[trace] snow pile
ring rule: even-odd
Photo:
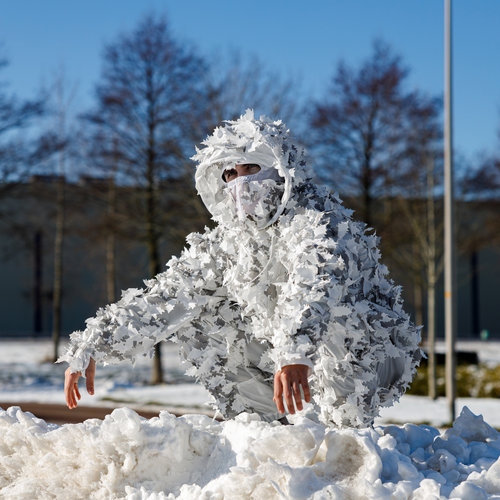
[[[243,414],[234,420],[218,423],[205,416],[194,415],[177,418],[163,411],[158,418],[145,420],[128,408],[117,409],[103,421],[92,419],[80,424],[59,426],[51,425],[13,407],[5,411],[0,410],[0,498],[187,499],[344,499],[373,498],[381,499],[500,498],[500,434],[465,408],[453,427],[441,433],[432,427],[407,424],[402,427],[388,426],[362,430],[335,430],[297,415],[292,426],[264,423],[254,416]]]

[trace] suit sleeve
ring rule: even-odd
[[[96,316],[87,320],[85,330],[73,332],[68,349],[58,362],[67,361],[72,372],[85,370],[91,357],[99,364],[116,364],[126,361],[133,361],[139,356],[149,354],[156,343],[170,338],[180,328],[198,316],[202,308],[214,301],[218,301],[217,293],[219,289],[210,252],[201,235],[193,234],[188,237],[189,248],[184,250],[179,258],[175,257],[168,262],[166,271],[145,282],[145,288],[139,289],[132,288],[124,291],[120,300],[98,310]]]
[[[327,221],[322,214],[317,214],[307,216],[295,217],[294,223],[283,236],[288,245],[282,249],[283,254],[276,257],[286,266],[286,279],[277,284],[278,298],[272,321],[272,341],[273,349],[271,356],[277,370],[288,364],[305,364],[312,368],[311,357],[316,348],[317,341],[322,335],[329,313],[327,305],[327,294],[332,278],[330,268],[336,264],[331,261],[334,242],[326,237]]]

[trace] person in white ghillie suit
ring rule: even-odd
[[[272,421],[285,413],[284,400],[290,413],[303,408],[302,400],[312,400],[322,422],[328,425],[359,427],[371,425],[381,406],[391,406],[410,384],[422,355],[419,345],[420,333],[402,307],[401,288],[389,280],[387,267],[379,263],[378,237],[367,233],[366,224],[351,220],[352,211],[343,207],[338,196],[312,182],[303,149],[294,144],[284,123],[256,117],[250,109],[236,121],[227,121],[203,142],[193,158],[197,163],[196,188],[218,226],[187,236],[188,247],[177,257],[170,258],[166,271],[145,282],[145,289],[127,289],[117,303],[104,307],[86,322],[86,330],[72,333],[69,348],[59,361],[68,361],[65,389],[68,407],[75,407],[79,396],[77,382],[82,371],[87,372],[87,388],[92,394],[95,363],[120,363],[150,352],[157,342],[170,339],[178,343],[183,357],[191,366],[187,373],[196,376],[214,397],[216,407],[226,419],[245,411],[258,413],[263,420]]]

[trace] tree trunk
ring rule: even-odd
[[[58,359],[61,330],[61,314],[62,292],[63,258],[64,222],[65,215],[64,202],[65,178],[61,174],[57,186],[57,204],[56,227],[54,250],[54,272],[53,295],[53,326],[52,330],[53,348],[53,359],[54,363]]]
[[[108,218],[110,222],[108,228],[106,239],[106,283],[107,299],[108,303],[114,303],[116,300],[116,276],[115,253],[115,236],[113,220],[114,220],[116,197],[116,187],[114,179],[110,179],[108,194]]]
[[[480,337],[480,311],[479,288],[479,281],[478,258],[478,251],[475,249],[473,249],[470,257],[471,275],[471,295],[472,317],[472,331],[473,337],[478,338]]]
[[[427,291],[427,341],[428,363],[428,389],[429,397],[434,400],[437,399],[436,365],[435,348],[435,281],[429,276]],[[430,276],[433,273],[432,266],[428,266],[428,272]]]
[[[43,284],[42,277],[43,261],[42,232],[39,230],[35,232],[34,243],[34,278],[33,301],[34,314],[33,318],[34,336],[37,337],[42,331],[42,290]]]
[[[372,227],[373,220],[372,213],[372,202],[371,189],[372,185],[370,161],[369,157],[366,157],[362,172],[362,195],[363,205],[362,210],[363,216],[363,220],[367,225],[367,227]]]
[[[149,273],[151,278],[160,273],[159,248],[159,237],[156,228],[156,206],[154,169],[155,165],[155,144],[154,133],[155,121],[153,108],[151,105],[150,109],[149,132],[149,136],[147,172],[146,205],[147,212],[146,217],[147,243],[149,258]],[[152,384],[158,384],[164,382],[161,354],[161,347],[159,342],[154,346],[154,354],[152,380]]]
[[[154,226],[154,194],[151,190],[151,193],[148,192],[148,241],[149,263],[149,273],[151,278],[160,272],[158,244],[158,238]],[[157,343],[154,348],[154,354],[152,380],[152,384],[159,384],[164,382],[161,355],[161,344]]]
[[[423,321],[423,311],[422,290],[422,286],[419,281],[415,280],[414,285],[414,296],[415,318],[415,323],[418,325],[422,325]]]
[[[437,279],[436,274],[436,235],[434,197],[434,162],[432,160],[427,162],[427,219],[428,242],[427,265],[427,340],[428,362],[428,389],[429,397],[434,400],[437,399],[437,381],[436,368],[435,345],[435,288]]]
[[[149,263],[149,271],[150,277],[156,276],[160,271],[158,244],[158,239],[154,225],[154,193],[152,189],[148,191],[148,241]],[[161,344],[157,343],[154,348],[154,353],[152,379],[152,384],[159,384],[164,382],[161,355]]]

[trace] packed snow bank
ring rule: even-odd
[[[346,499],[375,498],[379,499],[500,498],[500,434],[465,408],[453,427],[442,433],[432,427],[407,424],[401,427],[391,425],[363,430],[334,430],[300,416],[294,417],[294,425],[286,426],[261,422],[257,417],[244,414],[233,420],[220,423],[200,414],[177,418],[166,412],[147,421],[128,408],[117,409],[103,421],[92,419],[80,424],[59,426],[48,424],[13,406],[6,411],[0,410],[0,498],[66,498],[190,499]]]

